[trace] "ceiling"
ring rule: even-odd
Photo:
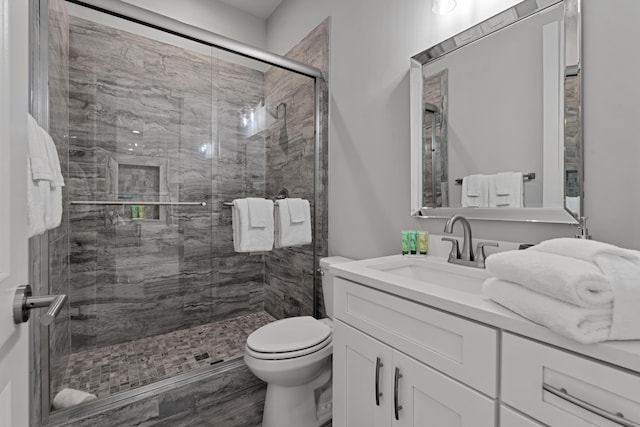
[[[283,0],[218,0],[219,2],[224,3],[262,19],[267,19]]]

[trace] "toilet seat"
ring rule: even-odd
[[[247,355],[255,358],[269,360],[277,360],[301,357],[315,352],[329,345],[332,341],[332,330],[326,323],[309,316],[304,316],[278,320],[262,327],[255,331],[247,338],[246,351]]]

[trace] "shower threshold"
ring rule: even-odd
[[[244,353],[245,340],[252,331],[276,319],[266,312],[257,312],[190,328],[90,350],[70,354],[64,377],[60,386],[55,388],[54,393],[65,388],[72,388],[88,392],[102,398],[157,382],[200,368],[213,365],[240,358]]]

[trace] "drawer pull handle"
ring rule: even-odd
[[[376,362],[375,383],[375,398],[376,406],[380,406],[380,398],[383,394],[380,390],[380,368],[384,366],[382,362],[380,357],[377,357]]]
[[[543,385],[543,390],[548,392],[579,407],[617,424],[626,427],[640,427],[640,424],[625,419],[623,413],[613,413],[600,408],[569,394],[565,388],[557,388],[545,383]]]
[[[403,408],[399,403],[399,391],[398,393],[399,385],[399,379],[402,378],[402,374],[400,374],[400,371],[398,367],[395,368],[394,385],[394,407],[395,419],[399,421],[399,411],[403,409]]]

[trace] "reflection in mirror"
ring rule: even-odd
[[[581,215],[582,195],[581,73],[579,59],[579,0],[527,0],[413,57],[411,77],[412,117],[412,214],[441,218],[456,209],[463,209],[471,218],[565,222],[575,223]]]

